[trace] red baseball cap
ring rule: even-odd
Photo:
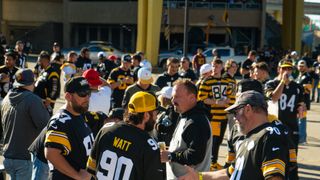
[[[118,59],[119,58],[115,55],[109,55],[107,59],[112,60],[110,61],[114,61]]]
[[[97,86],[101,85],[102,83],[102,81],[100,79],[99,73],[93,69],[89,69],[85,71],[82,76],[86,79],[87,79],[88,83],[89,83],[90,87]]]

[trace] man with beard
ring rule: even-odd
[[[234,113],[239,126],[239,131],[245,136],[236,153],[235,163],[230,166],[229,168],[213,172],[200,172],[198,173],[191,168],[187,166],[188,174],[178,179],[181,180],[204,180],[227,179],[249,179],[262,180],[266,179],[271,180],[278,180],[285,179],[288,174],[289,148],[286,136],[274,125],[268,122],[267,115],[267,104],[262,94],[256,91],[247,91],[240,94],[235,103],[235,104],[225,110],[231,113]]]
[[[155,96],[146,92],[136,92],[131,98],[128,104],[128,112],[126,115],[124,122],[116,123],[112,122],[107,124],[101,129],[96,138],[95,143],[87,163],[87,170],[98,179],[119,179],[142,180],[160,180],[164,179],[163,170],[162,172],[159,154],[160,154],[157,142],[149,136],[148,132],[152,130],[154,126],[157,114],[157,104]]]
[[[176,112],[180,113],[177,126],[171,140],[170,145],[168,150],[161,150],[161,162],[166,162],[167,180],[173,180],[187,173],[184,165],[189,165],[200,171],[208,171],[210,167],[210,159],[212,147],[212,139],[209,121],[205,114],[204,109],[201,103],[197,103],[197,88],[190,80],[183,79],[175,81],[172,96],[173,97],[172,102]]]
[[[85,171],[87,159],[90,153],[93,143],[94,138],[90,128],[86,125],[85,120],[82,114],[88,110],[90,93],[90,87],[86,79],[82,77],[76,77],[70,79],[66,84],[64,89],[66,102],[65,108],[60,109],[50,120],[47,129],[45,141],[45,148],[44,150],[46,159],[54,166],[50,170],[49,179],[78,179],[76,180],[88,179],[89,174]]]

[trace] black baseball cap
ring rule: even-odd
[[[60,44],[58,42],[54,42],[53,45],[53,46],[57,46],[60,47]]]
[[[33,70],[27,69],[19,69],[15,74],[15,80],[13,84],[14,87],[21,87],[28,86],[34,83],[34,75],[32,71]]]
[[[130,62],[131,64],[131,56],[128,54],[126,54],[121,57],[121,61],[126,62]]]
[[[263,94],[264,93],[263,91],[263,87],[261,83],[257,80],[251,79],[244,79],[239,82],[238,81],[237,88],[237,93],[242,93],[246,91],[253,90]]]
[[[90,91],[90,87],[88,81],[83,77],[73,77],[67,81],[65,85],[64,92],[75,93],[84,92],[88,92]]]
[[[114,118],[118,119],[123,120],[124,110],[123,108],[116,108],[112,109],[109,113],[108,117],[110,118],[108,119],[114,119]]]
[[[236,111],[235,110],[248,104],[255,107],[261,107],[265,109],[267,109],[268,106],[266,101],[265,100],[264,95],[259,92],[251,90],[250,91],[246,91],[240,94],[237,98],[236,102],[232,105],[229,107],[225,109],[225,111],[232,112]]]

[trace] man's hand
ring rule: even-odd
[[[169,162],[168,155],[172,152],[165,150],[160,150],[160,159],[162,163],[164,163]]]
[[[302,104],[297,108],[298,114],[297,113],[297,118],[303,118],[305,110],[306,112],[307,110],[306,106],[304,103]]]
[[[199,176],[197,171],[192,168],[188,166],[185,166],[187,171],[187,175],[186,173],[185,175],[178,178],[178,180],[199,180]]]
[[[285,82],[285,84],[288,84],[289,82],[289,77],[288,79],[289,75],[287,71],[285,71],[282,75],[281,80]]]
[[[6,73],[1,73],[1,82],[9,82],[10,80],[9,75],[5,74]]]
[[[85,170],[84,169],[80,169],[79,174],[79,180],[90,180],[91,176],[92,175]]]
[[[45,107],[47,107],[51,105],[51,101],[48,99],[47,98],[44,102]]]

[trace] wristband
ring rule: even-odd
[[[203,180],[203,176],[202,172],[198,172],[199,180]]]
[[[280,83],[284,85],[285,85],[285,81],[283,80],[281,80]]]

